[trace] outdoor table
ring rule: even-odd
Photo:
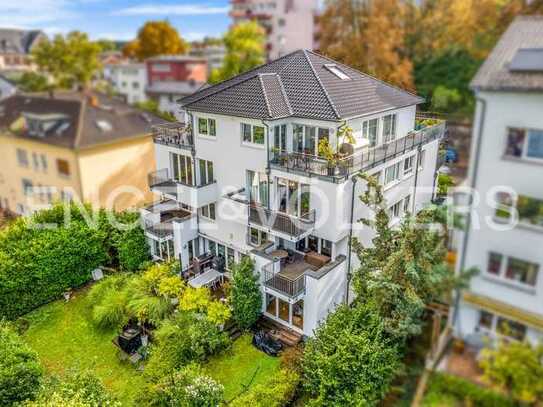
[[[222,277],[221,273],[214,269],[209,269],[203,273],[193,278],[188,281],[189,285],[195,288],[198,288],[203,286],[208,287],[212,286],[215,282],[221,279]]]

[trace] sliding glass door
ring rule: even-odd
[[[309,212],[311,208],[310,201],[310,186],[307,184],[302,184],[295,181],[289,180],[282,178],[278,178],[276,183],[277,187],[276,191],[278,202],[278,211],[292,216],[301,217]]]

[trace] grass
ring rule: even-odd
[[[246,389],[247,385],[251,387],[257,384],[265,382],[268,378],[276,374],[279,369],[280,359],[276,357],[269,356],[255,348],[251,342],[251,335],[245,333],[233,343],[231,349],[213,357],[204,365],[206,373],[225,386],[225,400],[230,400]]]
[[[120,362],[117,355],[117,348],[111,343],[117,332],[97,330],[91,323],[88,317],[89,309],[86,299],[87,290],[83,289],[77,292],[74,297],[68,302],[61,300],[46,305],[26,315],[25,319],[29,321],[30,325],[24,336],[29,345],[38,353],[43,364],[49,372],[62,375],[71,368],[90,369],[101,379],[106,387],[122,402],[123,406],[133,405],[136,394],[144,386],[144,378],[133,366],[126,362]]]

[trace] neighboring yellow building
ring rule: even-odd
[[[99,94],[85,94],[72,92],[57,95],[53,98],[41,95],[16,95],[0,102],[0,206],[20,214],[26,214],[57,199],[79,199],[96,207],[108,207],[120,210],[153,200],[147,184],[147,174],[155,170],[154,149],[150,127],[163,121],[160,119],[131,107],[118,100]]]

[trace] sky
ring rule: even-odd
[[[228,0],[67,0],[0,0],[0,27],[42,29],[49,35],[77,30],[87,32],[92,39],[132,40],[136,35],[138,30],[146,21],[167,19],[180,33],[182,37],[191,41],[200,39],[206,36],[221,36],[228,28],[230,21],[228,16],[229,4]]]

